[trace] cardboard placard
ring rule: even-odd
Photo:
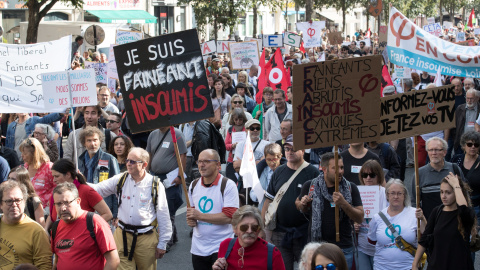
[[[377,141],[380,133],[380,125],[378,117],[380,112],[380,107],[371,105],[380,103],[380,94],[382,67],[380,55],[362,57],[297,65],[293,66],[293,96],[293,136],[295,149],[318,148],[354,142],[360,142]]]
[[[455,97],[453,85],[441,86],[443,87],[432,88],[414,91],[381,98],[381,124],[380,141],[384,142],[413,136],[451,128],[455,126]]]
[[[120,45],[144,39],[143,38],[143,32],[139,31],[133,31],[129,30],[117,29],[116,31],[115,44]]]
[[[296,47],[300,47],[301,43],[301,36],[291,32],[285,32],[284,44],[290,46]]]
[[[228,53],[229,51],[229,46],[228,44],[233,42],[235,41],[218,40],[216,42],[216,52],[219,53]]]
[[[201,49],[202,55],[206,55],[215,53],[217,51],[216,46],[216,42],[215,40],[211,40],[201,44]]]
[[[264,35],[263,38],[263,43],[265,47],[283,47],[283,35],[279,34],[277,35]]]
[[[335,45],[342,44],[343,40],[342,33],[340,32],[331,32],[327,34],[328,39],[331,45]]]
[[[114,47],[115,58],[127,115],[132,132],[136,133],[173,125],[209,118],[214,116],[206,75],[196,29],[172,33]]]
[[[44,96],[45,107],[53,106],[59,108],[64,108],[84,106],[93,106],[98,105],[95,76],[95,71],[92,69],[85,69],[83,70],[75,70],[67,72],[66,71],[62,72],[44,73],[41,75],[42,81],[42,85]],[[68,81],[68,76],[70,76],[70,84],[71,88],[69,88]],[[72,103],[70,100],[69,90],[72,94]]]
[[[258,49],[257,41],[253,39],[253,41],[229,43],[230,57],[233,70],[248,69],[253,65],[258,65],[259,63],[260,55]]]
[[[364,217],[365,219],[369,218],[373,218],[374,215],[381,211],[380,206],[380,190],[379,186],[375,185],[376,186],[370,186],[360,185],[358,186],[357,186],[360,194],[363,206],[364,212]]]

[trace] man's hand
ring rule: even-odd
[[[175,186],[183,184],[182,183],[182,181],[180,176],[178,176],[172,181],[174,182],[172,182]]]
[[[301,202],[303,206],[307,206],[308,204],[312,202],[312,200],[308,195],[304,195],[301,200]]]
[[[155,255],[156,259],[160,259],[163,258],[163,257],[166,252],[167,251],[162,249],[156,248],[156,250]]]
[[[197,222],[196,220],[188,219],[187,217],[187,224],[189,227],[193,227],[192,228],[197,226]]]
[[[332,196],[333,200],[336,206],[337,205],[343,208],[349,205],[347,201],[344,199],[343,195],[339,192],[334,192]]]
[[[187,209],[187,215],[186,213],[187,220],[190,219],[195,221],[200,219],[201,212],[196,209],[192,207],[188,208]]]
[[[226,259],[223,256],[222,258],[218,258],[214,264],[213,263],[212,269],[215,270],[221,270],[226,269],[227,265]]]

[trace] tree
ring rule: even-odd
[[[28,21],[26,43],[28,44],[32,44],[37,42],[38,30],[40,21],[41,21],[56,3],[60,1],[75,8],[81,8],[83,5],[83,0],[48,0],[50,1],[44,0],[27,0],[25,4],[28,8]]]

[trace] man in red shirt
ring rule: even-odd
[[[66,182],[58,185],[53,192],[54,205],[58,214],[61,219],[58,224],[53,226],[57,228],[52,230],[51,249],[56,254],[55,259],[54,269],[77,269],[81,270],[90,269],[117,269],[120,261],[113,236],[108,223],[99,215],[93,215],[93,232],[95,237],[91,234],[88,228],[87,212],[81,209],[78,191],[74,184]]]

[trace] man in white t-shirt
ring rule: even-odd
[[[250,130],[249,135],[250,133],[250,138],[253,150],[256,163],[260,162],[264,157],[264,150],[265,146],[269,144],[270,142],[260,139],[260,135],[261,127],[259,120],[255,119],[251,119],[246,122],[245,126],[247,130]],[[245,141],[239,143],[235,149],[234,161],[233,166],[234,164],[234,169],[238,172],[240,168],[243,156],[243,152],[245,147]]]
[[[237,187],[233,181],[222,176],[219,172],[221,168],[220,158],[218,152],[212,149],[208,149],[201,152],[197,162],[201,178],[193,181],[189,188],[189,199],[192,207],[187,209],[187,224],[193,228],[192,244],[191,246],[192,262],[194,270],[211,269],[213,264],[217,259],[218,251],[221,242],[226,239],[234,236],[231,224],[232,215],[239,208],[239,201]]]

